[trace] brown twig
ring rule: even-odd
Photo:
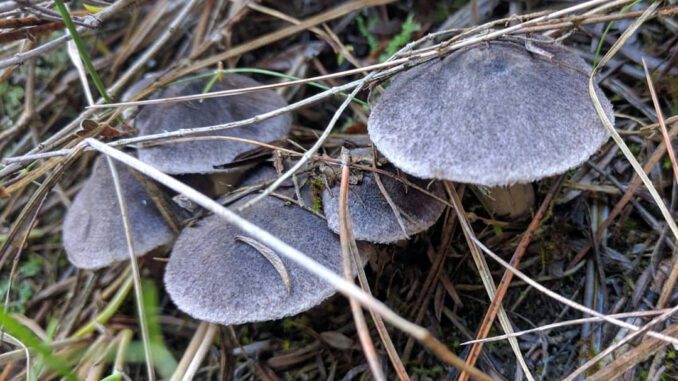
[[[343,165],[341,175],[339,202],[340,239],[343,259],[343,269],[344,277],[349,281],[353,281],[353,266],[362,266],[362,263],[352,263],[352,248],[357,249],[352,231],[352,226],[348,208],[349,179],[350,171],[348,165],[350,158],[346,149],[342,148],[341,158]],[[372,340],[370,336],[366,321],[360,304],[353,298],[349,298],[350,305],[358,335],[362,345],[364,354],[370,367],[374,379],[378,381],[386,380]]]
[[[540,225],[554,198],[560,188],[565,176],[562,174],[548,192],[520,241],[509,263],[513,268],[518,268],[523,257],[531,241],[534,234]],[[476,340],[481,340],[487,337],[496,316],[513,279],[513,273],[507,270],[504,273],[496,291],[495,296],[487,310],[476,336]],[[466,360],[468,365],[475,365],[483,346],[483,342],[478,342],[473,344]]]
[[[15,31],[0,33],[0,44],[26,39],[33,41],[42,36],[50,33],[56,30],[64,28],[63,22],[52,22],[44,24],[35,26],[27,28],[23,28]]]
[[[621,212],[638,190],[641,184],[641,179],[635,174],[633,178],[622,198],[616,204],[606,220],[601,223],[595,235],[596,242],[601,239],[605,230],[611,225],[614,220]],[[664,155],[667,151],[665,142],[661,142],[647,160],[643,167],[644,173],[649,173]],[[573,268],[588,252],[592,247],[592,242],[590,241],[580,249],[568,265],[568,269]],[[678,134],[678,123],[675,123],[668,134],[670,139]]]

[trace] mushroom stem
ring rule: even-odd
[[[498,217],[504,217],[510,219],[517,219],[527,216],[535,203],[535,196],[532,183],[520,183],[507,186],[501,186],[485,188],[486,187],[474,187],[474,192],[485,208],[492,214]]]

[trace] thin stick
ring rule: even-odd
[[[486,291],[490,299],[496,299],[496,287],[492,278],[490,270],[484,257],[478,248],[473,242],[475,235],[466,217],[462,202],[452,182],[445,182],[444,184],[454,205],[454,210],[456,214],[475,263]],[[529,381],[534,381],[529,368],[526,364],[517,341],[515,338],[510,338],[509,343],[516,357],[517,362],[519,363]],[[500,304],[498,312],[500,325],[506,333],[513,333],[513,329],[510,321],[503,307]],[[462,371],[458,379],[460,381],[467,380],[470,375],[466,372]],[[466,364],[470,365],[467,358]]]
[[[345,279],[353,284],[353,266],[362,267],[361,263],[352,264],[351,246],[351,242],[356,243],[352,233],[352,225],[348,209],[349,178],[350,172],[348,165],[349,159],[347,148],[342,148],[341,159],[343,165],[341,175],[340,189],[338,203],[338,207],[340,226],[340,238],[343,263],[343,270]],[[382,367],[373,344],[365,318],[360,304],[353,298],[349,298],[349,302],[360,341],[374,379],[378,381],[386,380]]]
[[[467,341],[460,344],[461,345],[468,345],[480,342],[486,343],[504,340],[510,337],[519,337],[531,333],[547,331],[556,328],[561,328],[566,326],[577,325],[587,323],[603,322],[603,318],[593,317],[586,318],[583,318],[570,320],[544,325],[534,328],[515,332],[511,334],[507,334],[489,337],[482,339],[476,339]],[[641,311],[620,313],[608,315],[608,316],[616,318],[639,317],[644,317],[660,315],[670,311],[670,309],[660,309],[662,310]]]
[[[642,62],[647,82],[657,117],[658,122],[662,136],[667,147],[667,151],[672,164],[672,167],[674,175],[674,181],[678,181],[678,165],[670,138],[666,126],[664,117],[654,87],[651,77],[644,58],[642,58]]]
[[[531,241],[533,235],[541,223],[542,219],[545,214],[562,183],[564,176],[560,176],[555,184],[553,185],[544,199],[520,241],[510,261],[511,266],[518,268],[521,260],[525,253]],[[508,290],[514,274],[506,269],[503,275],[498,287],[489,307],[488,307],[480,327],[476,336],[476,340],[481,340],[485,338],[489,332],[506,294]],[[483,346],[483,342],[477,341],[471,348],[466,360],[468,364],[475,365]]]
[[[508,269],[524,281],[529,285],[553,299],[580,311],[593,316],[598,317],[611,324],[637,332],[642,329],[634,325],[609,316],[588,308],[578,303],[572,301],[550,290],[544,286],[533,280],[528,276],[519,270],[512,267],[509,264],[479,241],[477,238],[473,237],[473,241],[477,244],[480,249],[497,262],[504,267]],[[654,331],[648,331],[647,335],[673,344],[678,346],[678,338],[671,337]]]
[[[180,361],[170,379],[170,381],[178,381],[182,380],[185,373],[191,361],[195,356],[196,351],[200,345],[204,340],[205,334],[207,327],[210,323],[204,321],[199,324],[190,341],[188,347],[184,351],[183,355]]]
[[[140,272],[135,252],[133,245],[131,228],[129,222],[128,211],[126,201],[124,197],[117,170],[113,161],[108,155],[107,160],[111,174],[121,214],[130,261],[135,294],[136,299],[145,357],[146,361],[147,376],[151,381],[155,380],[155,374],[153,364],[153,360],[146,316],[143,300],[143,295]]]
[[[213,213],[239,229],[246,234],[266,244],[280,254],[295,262],[307,270],[330,284],[347,297],[353,297],[364,306],[373,310],[399,329],[415,338],[442,360],[460,369],[465,369],[477,379],[491,381],[491,378],[479,370],[465,365],[464,361],[450,351],[424,328],[412,323],[401,317],[380,301],[368,295],[355,285],[347,281],[342,277],[287,244],[271,234],[239,216],[232,211],[192,188],[164,173],[123,152],[117,150],[95,139],[89,138],[82,143],[89,145],[98,151],[117,160],[150,177],[171,189],[185,196],[197,204]]]
[[[181,381],[189,381],[193,379],[206,355],[209,348],[212,344],[219,327],[217,324],[212,323],[208,323],[205,333],[204,337],[196,351],[195,355],[192,360],[187,369]]]
[[[618,133],[608,118],[596,93],[594,79],[600,70],[616,53],[636,30],[652,15],[659,5],[659,2],[655,2],[649,6],[637,20],[625,31],[593,70],[589,78],[589,94],[591,98],[597,114],[602,123],[611,135],[613,139],[629,162],[648,190],[649,191],[676,239],[678,239],[678,226],[652,183],[624,141]]]
[[[603,358],[633,339],[648,331],[653,326],[666,320],[678,311],[678,306],[675,307],[654,319],[637,331],[628,335],[623,339],[607,348],[588,361],[568,376],[564,381],[573,381]],[[628,369],[637,363],[629,360],[637,356],[632,355],[639,350],[648,357],[652,352],[651,347],[657,348],[667,344],[659,340],[647,340],[638,347],[631,351],[626,353],[614,362],[624,364],[620,367]],[[615,379],[617,375],[613,376],[608,375],[613,371],[619,370],[619,367],[607,365],[607,366],[592,376],[589,380],[606,380]],[[669,328],[662,333],[665,336],[676,333],[678,325],[674,325],[673,329]]]

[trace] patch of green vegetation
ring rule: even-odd
[[[8,312],[23,314],[26,312],[26,304],[34,294],[35,290],[29,278],[38,275],[42,269],[43,261],[42,257],[35,255],[31,255],[28,260],[21,264],[18,269],[10,292],[10,302],[8,306]],[[0,281],[0,295],[6,295],[10,286],[9,277],[5,276]]]
[[[322,199],[321,195],[325,187],[323,179],[320,175],[313,180],[311,185],[313,201],[312,210],[317,213],[320,213],[322,208]]]
[[[665,170],[671,170],[672,168],[672,163],[670,159],[670,158],[667,157],[663,159],[662,164],[662,168]]]
[[[364,18],[361,14],[356,20],[359,33],[366,39],[371,51],[375,50],[378,46],[378,40],[369,30],[378,20],[375,18],[370,18],[367,23]]]
[[[20,86],[12,85],[6,81],[1,83],[0,84],[0,113],[8,117],[9,119],[14,120],[21,114],[23,105],[24,89]]]
[[[54,355],[52,348],[42,341],[31,331],[16,320],[5,309],[0,309],[0,324],[7,333],[19,341],[33,352],[40,356],[40,363],[53,370],[68,380],[73,381],[77,381],[77,377],[65,360]],[[32,373],[32,379],[38,380],[38,375]]]
[[[413,373],[421,376],[426,377],[433,379],[443,379],[444,373],[444,368],[438,365],[431,368],[415,367],[413,369]]]
[[[413,34],[421,28],[420,24],[414,21],[412,13],[410,14],[402,25],[400,33],[395,36],[389,43],[385,50],[380,56],[379,58],[381,62],[386,60],[407,44],[412,41]]]

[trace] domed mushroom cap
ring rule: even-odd
[[[553,57],[527,52],[525,44],[506,40],[496,40],[456,51],[443,59],[423,64],[397,75],[385,91],[371,113],[368,124],[368,132],[376,147],[394,164],[406,172],[418,177],[443,179],[490,186],[527,182],[563,172],[583,162],[607,140],[608,136],[596,113],[588,92],[588,75],[591,69],[577,56],[558,44],[531,43]],[[607,115],[613,121],[612,106],[600,90],[596,90]]]
[[[400,216],[408,236],[403,231],[394,212],[377,184],[373,173],[364,173],[358,184],[349,186],[348,201],[348,207],[355,239],[377,243],[391,243],[406,239],[411,235],[425,231],[437,221],[444,209],[445,205],[432,197],[389,176],[381,175],[379,177],[388,195],[400,211]],[[331,230],[338,234],[340,230],[339,217],[339,198],[340,184],[337,183],[332,189],[323,191],[323,207],[327,222]],[[444,193],[442,187],[439,183],[435,183],[427,190],[428,181],[408,177],[409,181],[439,197],[444,199]],[[393,166],[387,166],[386,169],[395,172]]]
[[[77,267],[87,269],[97,269],[111,264],[115,262],[130,259],[119,204],[107,161],[99,157],[95,163],[91,175],[68,209],[64,221],[62,231],[63,244],[69,261]],[[153,251],[168,251],[174,239],[175,235],[156,207],[150,196],[125,165],[116,165],[128,212],[128,218],[131,229],[133,247],[137,256],[142,256]]]
[[[318,304],[335,293],[335,289],[300,266],[282,256],[275,255],[275,260],[281,264],[285,275],[281,274],[280,268],[251,245],[238,238],[242,233],[219,217],[213,215],[199,222],[197,226],[185,228],[177,240],[166,269],[165,278],[166,289],[174,302],[179,308],[195,318],[211,322],[227,325],[278,319],[305,311]],[[241,216],[287,242],[338,274],[342,274],[342,259],[339,238],[326,228],[324,221],[310,212],[273,197],[268,197],[241,212]],[[255,196],[251,195],[241,200],[240,205]],[[260,245],[267,246],[264,241]]]
[[[191,128],[203,127],[242,120],[286,106],[285,100],[270,90],[230,96],[185,102],[143,106],[134,120],[141,136]],[[174,174],[229,172],[229,169],[217,169],[213,167],[231,162],[239,155],[256,147],[251,144],[222,140],[204,140],[198,141],[164,144],[139,149],[139,159],[167,173]],[[263,142],[272,142],[286,136],[291,127],[291,117],[288,113],[261,122],[216,132],[204,136],[233,136]],[[174,84],[153,94],[152,99],[198,94],[203,92],[208,79],[198,79]],[[217,81],[210,91],[218,91],[256,86],[262,85],[254,80],[240,75],[230,74]]]

